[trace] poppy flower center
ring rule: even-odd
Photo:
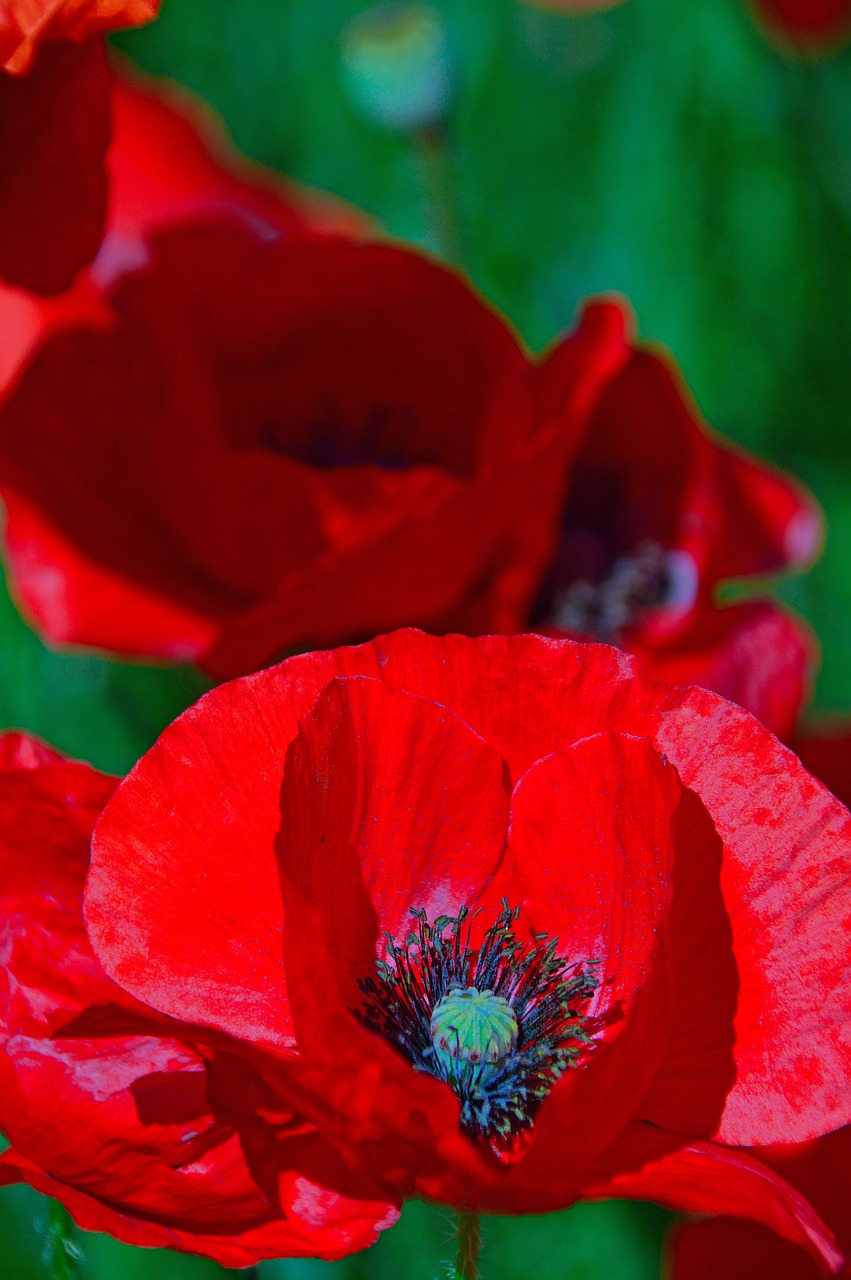
[[[614,559],[603,578],[595,582],[579,577],[557,593],[554,600],[552,621],[557,627],[603,640],[615,640],[628,628],[640,622],[645,614],[668,603],[674,594],[676,585],[672,559],[658,543],[648,539],[641,542],[633,551]]]
[[[540,1106],[562,1074],[579,1064],[591,1045],[587,1027],[587,1004],[598,985],[593,962],[571,961],[557,955],[558,941],[536,933],[530,942],[522,942],[513,930],[520,911],[505,904],[477,948],[472,945],[472,913],[464,906],[455,917],[443,915],[430,924],[425,909],[411,908],[417,926],[401,945],[388,937],[388,960],[377,962],[377,976],[359,980],[365,999],[357,1017],[396,1046],[416,1068],[449,1084],[461,1103],[461,1125],[473,1136],[488,1142],[497,1155],[506,1155],[524,1131],[530,1130]]]
[[[463,989],[453,989],[439,1001],[432,1014],[430,1026],[433,1044],[437,1053],[455,1061],[477,1063],[485,1061],[495,1063],[503,1061],[517,1046],[518,1027],[513,1008],[508,1001],[490,991],[480,991],[476,986]]]

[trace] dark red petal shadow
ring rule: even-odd
[[[94,37],[80,45],[54,40],[40,49],[33,70],[21,79],[0,71],[0,278],[41,294],[55,294],[69,286],[78,270],[95,256],[103,232],[107,200],[105,154],[110,134],[110,79],[102,42]]]

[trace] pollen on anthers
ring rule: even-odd
[[[461,1104],[461,1125],[473,1136],[488,1143],[497,1154],[506,1154],[531,1126],[544,1099],[567,1070],[578,1065],[591,1044],[587,1026],[588,1002],[599,984],[595,971],[596,961],[571,961],[557,955],[558,940],[541,933],[523,943],[513,929],[520,913],[504,900],[501,911],[475,948],[472,943],[474,915],[464,906],[456,916],[442,915],[430,923],[423,908],[410,909],[417,924],[402,944],[387,936],[387,960],[377,962],[377,975],[359,981],[365,1000],[357,1014],[365,1024],[399,1048],[416,1069],[444,1081],[454,1090]]]

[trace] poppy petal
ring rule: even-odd
[[[647,1125],[633,1124],[599,1163],[599,1171],[588,1180],[582,1194],[586,1199],[625,1198],[650,1199],[681,1211],[704,1213],[733,1213],[763,1223],[789,1240],[804,1246],[826,1271],[838,1272],[844,1262],[828,1229],[810,1205],[789,1183],[748,1154],[674,1134]]]

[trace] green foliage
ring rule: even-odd
[[[670,1216],[653,1206],[611,1202],[579,1205],[564,1212],[521,1220],[502,1217],[484,1219],[481,1264],[485,1280],[619,1280],[659,1280],[660,1248]],[[373,1248],[337,1264],[298,1258],[264,1263],[257,1269],[262,1280],[448,1280],[455,1249],[455,1220],[450,1211],[414,1202],[406,1204],[400,1223],[385,1233]],[[104,1236],[79,1232],[75,1238],[84,1251],[79,1280],[214,1280],[230,1274],[212,1262],[159,1250],[134,1249]],[[13,1188],[0,1194],[0,1257],[4,1259],[3,1280],[52,1280],[43,1259],[45,1235],[49,1228],[46,1200],[25,1188]]]

